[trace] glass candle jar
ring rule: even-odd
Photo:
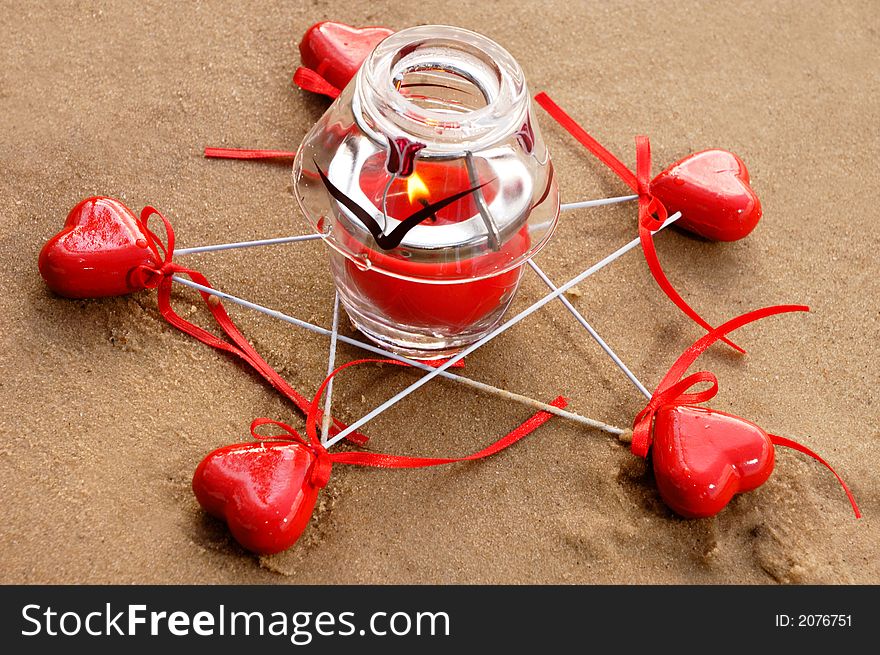
[[[559,195],[550,157],[532,113],[531,99],[520,67],[507,51],[486,37],[457,27],[421,26],[394,33],[374,49],[349,85],[305,137],[294,162],[294,193],[306,218],[330,247],[330,267],[343,307],[359,331],[386,348],[421,360],[447,357],[488,333],[499,323],[518,287],[525,262],[547,243],[559,216]]]

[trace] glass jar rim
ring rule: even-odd
[[[463,28],[445,25],[425,25],[402,30],[386,38],[373,51],[358,72],[353,100],[356,106],[355,115],[365,132],[384,144],[388,135],[399,135],[426,144],[419,156],[425,158],[445,158],[463,156],[461,143],[466,141],[470,151],[488,148],[510,136],[521,125],[530,103],[525,77],[520,65],[506,49],[487,37]],[[399,91],[394,84],[395,74],[406,69],[406,62],[426,50],[433,50],[434,54],[426,54],[428,59],[436,58],[445,63],[458,56],[472,63],[467,68],[484,78],[494,75],[498,80],[493,88],[487,88],[477,80],[470,79],[486,96],[486,105],[454,115],[420,106]],[[471,77],[463,69],[464,77]]]

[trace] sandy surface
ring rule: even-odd
[[[0,72],[0,201],[0,301],[2,357],[0,582],[560,582],[827,583],[880,582],[878,464],[878,190],[878,6],[870,2],[545,3],[510,3],[274,2],[254,13],[233,3],[125,2],[21,3],[2,1]],[[306,228],[290,195],[287,165],[208,161],[200,156],[203,145],[294,148],[325,107],[324,100],[290,88],[299,38],[311,23],[328,18],[400,28],[419,23],[450,22],[487,33],[519,58],[535,91],[544,89],[630,164],[636,132],[651,135],[656,168],[698,149],[723,146],[744,156],[765,207],[765,219],[748,239],[734,244],[710,244],[673,231],[657,238],[658,251],[671,279],[694,306],[715,323],[754,307],[781,302],[809,303],[812,314],[774,318],[743,329],[737,339],[751,354],[741,359],[717,345],[700,361],[722,380],[714,406],[754,420],[768,430],[801,440],[830,459],[851,484],[866,517],[856,522],[832,475],[809,459],[785,450],[770,481],[711,520],[684,521],[666,510],[643,463],[609,437],[555,419],[524,443],[486,462],[430,470],[390,471],[337,467],[314,521],[297,547],[261,560],[238,548],[221,524],[203,516],[188,486],[196,463],[213,448],[245,439],[251,418],[264,415],[303,424],[288,405],[237,364],[163,323],[152,292],[98,301],[66,301],[50,294],[37,273],[37,253],[79,199],[97,193],[119,197],[135,209],[152,202],[173,220],[181,246],[301,233]],[[542,399],[568,395],[576,411],[626,427],[644,402],[562,307],[554,304],[468,359],[468,375]],[[659,292],[636,251],[582,285],[576,304],[647,384],[653,386],[679,352],[701,334]],[[434,383],[367,426],[375,451],[447,456],[475,450],[527,417],[528,411],[446,383]],[[327,326],[333,290],[321,244],[192,257],[188,261],[224,289]],[[557,282],[570,277],[635,235],[632,206],[569,213],[540,263]],[[235,307],[232,316],[266,358],[299,389],[311,396],[326,368],[327,340]],[[564,201],[624,193],[626,188],[540,113],[556,161]],[[341,379],[335,398],[340,417],[350,422],[414,378],[414,372],[366,368]],[[516,306],[537,299],[541,285],[528,275]],[[182,291],[175,302],[186,311],[197,299]],[[342,347],[342,361],[357,353]]]

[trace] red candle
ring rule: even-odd
[[[435,328],[450,332],[463,331],[506,306],[518,285],[521,274],[520,267],[489,277],[459,283],[441,282],[484,276],[494,270],[499,270],[528,251],[531,245],[528,230],[525,226],[496,250],[489,250],[457,260],[449,252],[439,253],[437,261],[425,261],[421,258],[408,256],[406,238],[399,248],[385,252],[372,243],[372,247],[356,243],[354,238],[343,226],[337,226],[340,236],[349,241],[345,245],[353,250],[360,250],[369,258],[371,265],[368,270],[346,259],[345,271],[354,290],[370,301],[377,311],[401,325]],[[422,209],[428,203],[474,187],[463,160],[452,162],[419,160],[411,177],[395,178],[389,188],[385,205],[389,216],[402,219]],[[385,168],[385,153],[380,153],[367,160],[362,170],[360,185],[367,198],[381,211],[383,195],[388,177]],[[426,229],[436,229],[471,219],[479,214],[478,201],[473,193],[440,210],[421,225]],[[498,185],[478,165],[478,184],[489,182],[478,191],[488,206],[497,195]],[[413,279],[439,281],[433,283]]]

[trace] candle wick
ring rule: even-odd
[[[404,219],[388,234],[384,234],[375,219],[356,202],[334,185],[317,163],[313,160],[318,173],[329,194],[359,220],[372,235],[378,246],[384,250],[391,250],[399,246],[405,235],[413,228],[437,212],[469,195],[474,193],[487,184],[492,183],[494,179],[482,184],[451,195],[436,202],[430,203],[425,207]]]
[[[427,208],[430,206],[428,201],[424,198],[419,198],[418,201],[422,206],[423,208]],[[438,219],[436,212],[432,211],[430,218],[431,222],[435,224]]]

